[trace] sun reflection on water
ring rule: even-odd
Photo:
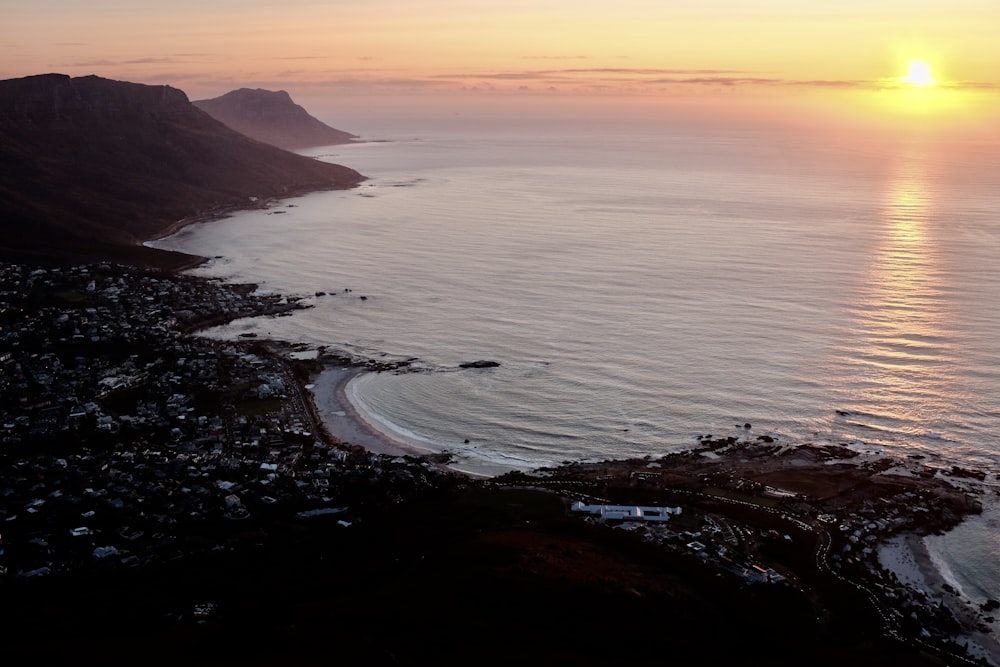
[[[862,395],[858,397],[871,408],[873,415],[898,422],[888,427],[914,431],[922,430],[927,422],[940,414],[939,408],[951,382],[951,340],[947,302],[943,286],[939,257],[933,236],[933,223],[935,212],[935,184],[928,156],[919,150],[901,155],[886,183],[879,218],[883,234],[876,250],[867,288],[862,296],[859,325],[863,336],[855,360],[863,369]]]

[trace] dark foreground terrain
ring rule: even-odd
[[[956,661],[953,639],[982,621],[961,621],[935,598],[907,588],[879,568],[874,554],[882,539],[947,529],[980,509],[974,487],[986,474],[917,461],[863,458],[846,446],[790,446],[765,440],[707,439],[694,451],[636,460],[580,463],[482,481],[447,473],[437,461],[372,455],[326,435],[301,385],[333,357],[294,362],[275,344],[256,340],[218,341],[189,334],[193,330],[242,316],[283,316],[305,304],[237,286],[103,264],[69,269],[3,266],[0,305],[0,621],[4,664],[201,665],[440,664],[647,665],[943,665]],[[624,521],[621,508],[648,507],[649,516]],[[391,373],[393,367],[370,362],[369,370]]]
[[[557,496],[537,491],[484,489],[462,485],[412,500],[346,528],[329,519],[306,525],[275,523],[261,532],[259,544],[205,555],[196,561],[113,574],[96,573],[14,583],[4,590],[3,622],[7,664],[118,664],[281,665],[360,664],[380,665],[487,664],[605,665],[610,664],[741,665],[933,665],[945,663],[884,636],[869,607],[846,590],[833,622],[818,623],[809,596],[789,587],[749,587],[694,559],[667,554],[623,533],[570,518]]]

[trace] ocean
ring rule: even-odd
[[[196,271],[299,297],[314,306],[289,317],[241,320],[210,333],[224,338],[248,333],[333,349],[362,359],[415,360],[416,374],[364,374],[349,385],[348,394],[360,413],[381,429],[424,449],[453,452],[458,468],[487,473],[552,465],[565,461],[657,455],[693,446],[701,435],[767,434],[783,442],[847,443],[863,452],[925,456],[931,465],[1000,470],[1000,228],[1000,146],[917,135],[850,141],[840,135],[793,130],[677,127],[670,123],[540,125],[493,120],[483,123],[408,125],[403,121],[372,124],[361,143],[306,152],[357,169],[370,179],[355,190],[316,193],[185,229],[156,245],[217,258]],[[988,566],[962,580],[964,553],[981,565],[1000,556],[1000,538],[996,530],[962,534],[947,543],[954,576],[977,595],[1000,597],[1000,577]],[[499,361],[495,369],[459,369],[460,362]]]

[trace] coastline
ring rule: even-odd
[[[1000,644],[995,635],[997,623],[988,621],[987,616],[959,587],[947,565],[929,542],[928,537],[917,532],[904,532],[883,542],[879,548],[878,559],[883,568],[896,573],[900,582],[923,593],[921,597],[950,611],[959,626],[949,638],[974,658],[992,665],[1000,665]],[[378,428],[351,402],[349,388],[351,381],[372,371],[371,367],[335,364],[328,361],[310,375],[309,384],[299,386],[307,390],[312,409],[330,438],[343,446],[362,449],[375,455],[420,457],[427,463],[452,472],[474,477],[490,477],[454,468],[444,460],[441,454],[415,445]],[[917,644],[923,643],[919,637],[912,636],[908,639]],[[928,642],[927,647],[938,649]],[[650,466],[643,464],[644,471]]]
[[[316,192],[354,189],[369,178],[363,175],[355,182],[344,185],[305,185],[289,188],[287,192],[254,200],[249,199],[245,202],[225,204],[176,220],[154,234],[137,242],[136,245],[174,253],[179,251],[158,247],[156,243],[164,240],[190,226],[224,219],[239,212],[268,209],[283,201],[300,197]],[[211,258],[197,255],[188,255],[192,259],[173,268],[171,273],[179,273],[196,268]]]
[[[937,595],[963,625],[969,628],[955,639],[966,646],[971,654],[989,661],[995,665],[1000,665],[1000,615],[995,611],[985,612],[979,607],[984,601],[982,590],[975,598],[964,588],[959,577],[952,571],[946,545],[945,535],[926,535],[921,541],[931,566],[941,578],[942,588],[936,591]],[[964,525],[978,521],[978,529],[989,530],[988,517],[995,516],[1000,509],[1000,501],[990,487],[984,487],[981,496],[983,500],[983,512],[979,515],[966,518]],[[950,586],[955,593],[949,593],[944,585]],[[988,618],[994,619],[989,623]]]
[[[952,613],[963,629],[953,637],[957,643],[967,649],[971,655],[1000,666],[1000,641],[997,637],[998,623],[988,624],[993,627],[989,633],[979,630],[985,623],[983,616],[955,580],[942,556],[934,551],[928,541],[928,537],[912,533],[895,536],[881,545],[878,556],[879,564],[896,575],[899,581],[923,593],[930,599],[937,600]]]
[[[311,380],[314,385],[308,389],[314,409],[330,435],[344,444],[363,449],[376,455],[420,457],[432,464],[456,473],[474,477],[490,477],[491,475],[463,470],[443,461],[447,455],[414,444],[398,437],[368,416],[351,401],[349,389],[352,380],[372,370],[361,366],[338,366],[327,365]],[[903,547],[913,555],[914,567],[918,568],[925,583],[922,587],[932,599],[946,605],[964,627],[955,637],[957,642],[968,649],[971,654],[990,660],[994,664],[1000,664],[1000,645],[993,636],[976,630],[977,623],[983,622],[975,606],[963,595],[947,592],[946,584],[958,589],[950,580],[947,568],[942,568],[928,548],[926,539],[913,535]],[[187,220],[184,226],[207,220]],[[267,208],[267,203],[262,205],[254,208]]]
[[[359,447],[373,454],[389,456],[412,456],[419,457],[450,472],[472,478],[487,479],[494,476],[485,472],[454,465],[446,453],[439,453],[416,445],[387,433],[365,418],[349,398],[348,387],[353,379],[370,371],[362,367],[352,366],[324,365],[322,370],[311,379],[311,385],[308,389],[314,410],[330,437],[344,445]]]
[[[368,422],[364,420],[347,397],[346,390],[349,382],[366,371],[362,368],[346,366],[325,366],[312,381],[312,387],[309,391],[317,414],[332,437],[345,444],[358,446],[374,454],[393,456],[427,456],[434,453],[395,439],[376,429]]]

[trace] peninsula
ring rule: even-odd
[[[311,115],[301,106],[295,103],[286,91],[275,91],[242,88],[211,99],[193,101],[194,105],[231,128],[251,138],[289,150],[347,143],[357,140],[357,136],[331,127]]]
[[[255,141],[224,125],[190,103],[182,91],[169,87],[114,81],[94,76],[72,78],[57,73],[0,81],[0,198],[4,203],[0,258],[78,262],[108,260],[177,269],[198,262],[199,258],[141,246],[142,242],[169,232],[179,224],[240,208],[251,208],[273,198],[286,197],[314,190],[352,187],[365,178],[352,169],[312,159]]]

